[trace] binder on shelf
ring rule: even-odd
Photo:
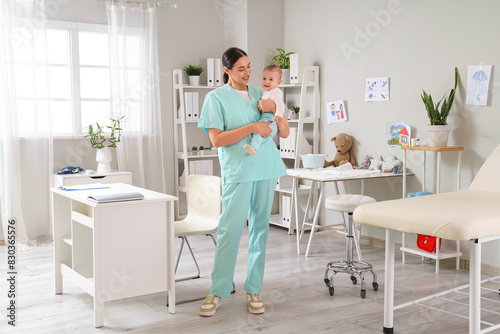
[[[296,141],[298,128],[290,128],[290,132],[289,136],[290,140],[289,146],[290,150],[290,155],[291,157],[295,157],[296,155]]]
[[[223,84],[223,70],[221,58],[215,58],[214,65],[214,74],[215,86],[222,86]]]
[[[302,62],[300,57],[298,53],[294,53],[290,55],[290,83],[294,84],[302,82],[303,68]]]
[[[283,226],[288,227],[290,226],[290,221],[291,197],[287,196],[282,196],[282,213],[281,218],[282,216],[282,221]]]
[[[193,120],[198,121],[199,119],[199,110],[200,112],[199,105],[199,93],[197,92],[192,92],[192,110]]]
[[[192,106],[193,99],[192,97],[193,93],[191,92],[185,92],[184,94],[185,100],[185,104],[184,102],[185,108],[185,120],[188,121],[192,121],[193,119],[193,104]]]
[[[215,84],[215,58],[207,58],[207,86],[214,86]]]

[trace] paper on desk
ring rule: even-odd
[[[313,178],[319,180],[328,180],[332,178],[337,178],[358,176],[362,176],[370,174],[377,174],[382,172],[378,170],[353,169],[351,163],[346,163],[346,164],[336,167],[318,168],[313,170],[305,169],[306,168],[298,169],[287,169],[287,174],[291,176],[302,177],[306,177]]]

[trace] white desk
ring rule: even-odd
[[[103,312],[104,302],[137,296],[168,291],[169,313],[175,313],[175,290],[173,208],[176,197],[120,183],[112,184],[95,184],[71,187],[71,189],[82,188],[107,188],[101,189],[67,191],[55,188],[51,189],[53,200],[54,255],[55,277],[55,294],[63,293],[63,276],[67,277],[94,298],[94,327],[104,326]],[[145,198],[141,200],[100,204],[87,200],[87,196],[92,195],[125,193],[138,192],[143,194]]]
[[[297,239],[297,251],[300,255],[300,236],[301,224],[298,223],[298,182],[300,179],[312,181],[309,197],[307,203],[303,222],[312,227],[305,255],[307,258],[310,248],[315,228],[317,225],[321,208],[323,204],[325,183],[332,182],[358,180],[362,180],[361,191],[362,195],[364,191],[364,180],[386,178],[402,177],[403,174],[386,173],[374,170],[335,170],[335,168],[329,168],[317,170],[309,170],[305,168],[299,168],[295,169],[287,169],[287,176],[294,178],[292,189],[292,201],[294,210]],[[306,222],[309,206],[313,202],[312,197],[317,183],[319,183],[319,195],[312,222]],[[408,175],[414,175],[409,172]]]

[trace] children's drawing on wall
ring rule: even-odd
[[[347,121],[347,112],[344,101],[342,100],[336,100],[338,101],[328,102],[326,104],[326,108],[328,124]]]
[[[481,65],[479,66],[468,66],[467,90],[466,105],[487,105],[490,77],[492,66],[490,65]]]
[[[387,144],[391,146],[409,146],[411,135],[411,126],[402,123],[392,122],[386,122],[386,136]]]
[[[389,101],[389,82],[388,77],[379,77],[377,78],[367,78],[366,80],[365,101]]]

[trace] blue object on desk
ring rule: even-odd
[[[107,189],[111,187],[104,187],[86,188],[68,188],[60,186],[58,189],[65,191],[81,191],[88,190],[103,189]]]

